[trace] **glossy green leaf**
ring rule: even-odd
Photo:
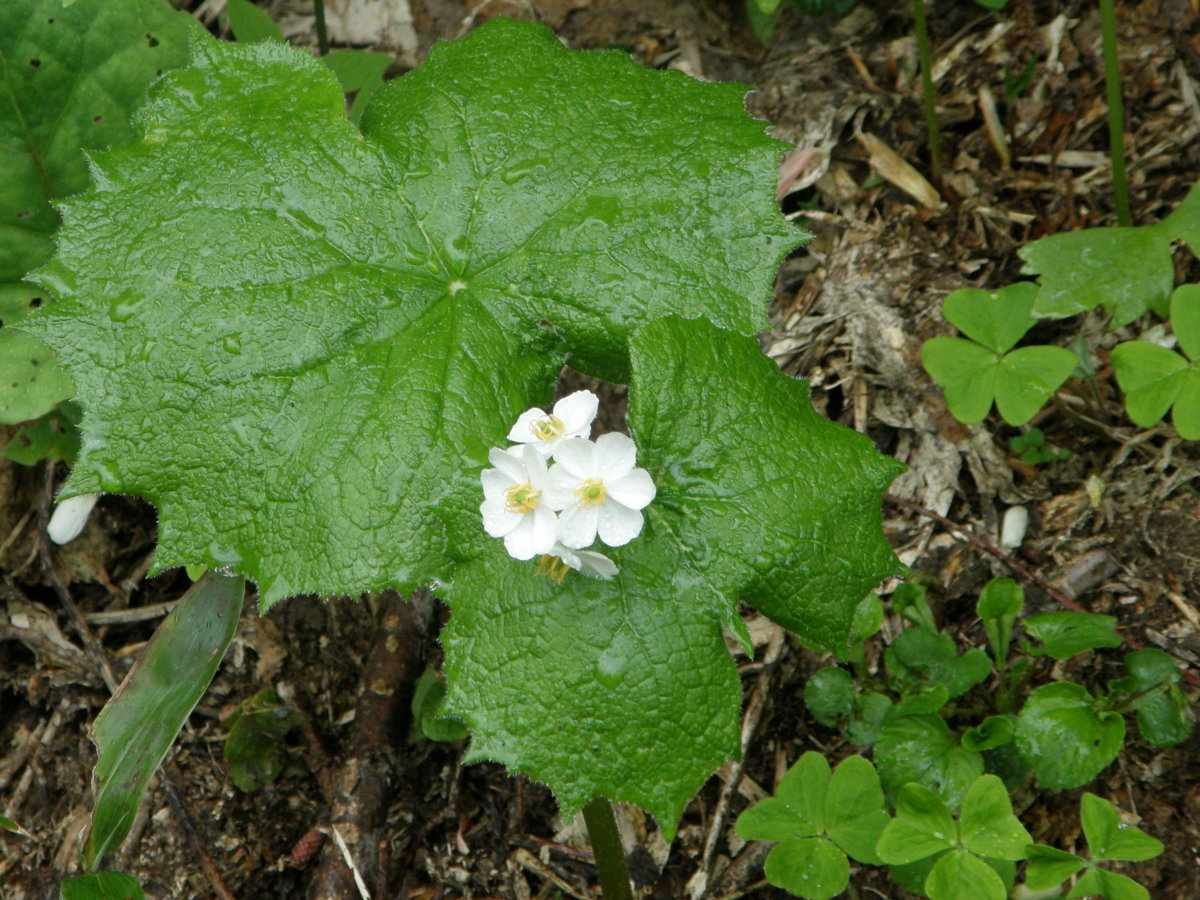
[[[1060,884],[1086,866],[1086,861],[1075,855],[1046,845],[1032,844],[1027,849],[1026,885],[1033,891],[1048,890]]]
[[[1000,875],[984,861],[966,851],[954,850],[941,857],[934,865],[924,885],[926,895],[932,900],[962,900],[968,896],[973,900],[1004,900],[1008,895],[1004,882]]]
[[[100,755],[95,769],[96,796],[91,829],[84,856],[87,869],[96,869],[106,854],[117,848],[128,832],[144,790],[191,711],[207,689],[236,630],[243,603],[244,578],[209,572],[192,586],[163,621],[118,690],[97,717],[91,731]]]
[[[1011,860],[1020,860],[1026,857],[1026,846],[1033,840],[1013,813],[1007,788],[997,776],[984,774],[978,778],[967,793],[962,806],[959,829],[961,844],[976,855]]]
[[[368,103],[375,92],[383,83],[383,74],[394,61],[390,55],[369,51],[353,49],[341,49],[332,51],[321,58],[322,62],[335,73],[343,91],[348,94],[354,93],[355,97],[349,111],[349,117],[352,122],[358,123]]]
[[[859,756],[850,756],[843,760],[834,771],[827,791],[825,817],[826,833],[843,851],[858,862],[875,865],[882,863],[875,848],[879,838],[890,819],[884,808],[884,798],[877,772],[869,761]]]
[[[995,396],[997,409],[1004,420],[1011,425],[1023,425],[1039,411],[1053,392],[1065,382],[1075,369],[1076,359],[1071,351],[1055,346],[1027,346],[1008,352],[999,363],[995,383]]]
[[[967,749],[981,752],[994,749],[1008,743],[1013,740],[1015,733],[1012,717],[1004,715],[988,716],[980,725],[964,730],[962,737],[962,746]]]
[[[1017,717],[1015,741],[1020,754],[1044,789],[1070,789],[1086,784],[1113,761],[1124,742],[1125,724],[1120,714],[1109,711],[1097,711],[1093,698],[1083,686],[1073,683],[1059,682],[1041,686],[1032,692]]]
[[[769,882],[797,896],[811,900],[829,900],[844,891],[849,882],[849,865],[846,855],[825,838],[791,838],[782,842],[770,851],[764,865],[764,874]]]
[[[904,681],[914,682],[921,681],[945,686],[950,699],[958,697],[987,678],[992,670],[992,664],[985,652],[972,647],[959,656],[954,640],[947,634],[930,632],[922,628],[913,628],[902,631],[885,651],[885,661],[890,674]]]
[[[890,598],[893,611],[914,624],[933,632],[939,631],[928,600],[926,586],[912,581],[906,581],[896,586]]]
[[[923,684],[907,691],[891,710],[889,718],[896,719],[907,716],[916,716],[938,712],[949,700],[949,692],[944,684]]]
[[[874,748],[875,763],[885,791],[893,796],[904,785],[912,782],[934,789],[953,808],[958,808],[969,787],[983,771],[983,760],[979,753],[962,748],[943,720],[935,715],[904,716],[888,722]]]
[[[988,582],[981,593],[976,606],[976,612],[982,621],[994,659],[998,661],[1007,660],[1013,627],[1024,602],[1024,591],[1016,581],[1010,578],[996,578]]]
[[[244,792],[260,790],[277,779],[287,762],[286,735],[301,722],[301,715],[296,709],[281,702],[274,689],[268,688],[259,692],[244,703],[230,724],[223,750],[224,759],[234,785]]]
[[[737,835],[745,840],[783,841],[796,836],[810,837],[818,833],[816,829],[780,798],[774,796],[765,798],[747,809],[736,819],[735,828]]]
[[[995,292],[972,289],[960,289],[949,294],[943,302],[942,311],[944,318],[972,340],[997,354],[1003,354],[1012,349],[1035,322],[1031,314],[1038,292],[1037,286],[1030,281],[1009,285]]]
[[[777,787],[776,796],[790,808],[795,811],[804,831],[796,832],[800,837],[824,833],[826,825],[826,800],[832,775],[830,767],[823,754],[813,751],[806,751],[788,771]]]
[[[79,408],[69,400],[60,404],[53,410],[17,430],[0,452],[0,457],[8,458],[22,465],[33,465],[43,459],[73,463],[80,447],[80,438],[77,426],[81,416]]]
[[[0,331],[0,424],[15,424],[42,416],[60,402],[71,397],[74,391],[72,380],[57,367],[52,352],[39,340],[30,334],[6,328]]]
[[[1136,711],[1139,730],[1147,741],[1156,747],[1169,747],[1177,745],[1190,736],[1194,726],[1188,715],[1190,704],[1186,694],[1178,687],[1182,674],[1172,657],[1160,650],[1148,648],[1127,653],[1123,663],[1130,675],[1110,682],[1110,689],[1134,695],[1130,707]]]
[[[265,41],[287,42],[280,27],[265,10],[249,0],[227,0],[225,9],[231,31],[237,40],[245,43]]]
[[[1027,633],[1042,645],[1038,652],[1059,659],[1066,659],[1081,653],[1100,648],[1121,646],[1123,640],[1116,632],[1116,618],[1108,615],[1070,611],[1059,611],[1031,616],[1024,619],[1023,624]]]
[[[1067,895],[1068,900],[1096,895],[1107,900],[1150,900],[1150,895],[1147,889],[1132,879],[1120,874],[1097,868],[1090,868],[1079,880]]]
[[[818,670],[806,683],[803,692],[805,705],[816,720],[827,727],[835,728],[839,721],[851,715],[854,707],[855,689],[852,675],[847,671],[835,666],[828,666]]]
[[[65,493],[104,490],[139,494],[157,504],[161,525],[155,569],[199,561],[234,566],[257,581],[264,606],[294,593],[352,594],[389,585],[404,590],[436,578],[487,539],[478,523],[478,471],[521,410],[548,399],[564,353],[591,373],[627,379],[629,327],[675,311],[749,334],[760,328],[775,264],[798,240],[772,198],[780,145],[743,111],[743,88],[638,68],[619,52],[573,53],[543,27],[496,19],[457,42],[439,44],[420,68],[378,90],[359,133],[345,118],[343,95],[333,76],[307,53],[278,44],[197,44],[194,66],[163,78],[137,119],[143,140],[97,158],[97,188],[65,205],[59,254],[39,276],[61,299],[29,320],[78,379],[86,439]],[[855,583],[856,601],[872,586],[870,565]],[[799,579],[825,564],[804,562]],[[765,547],[764,576],[777,557]]]
[[[1017,251],[1025,262],[1024,273],[1040,275],[1040,290],[1033,314],[1055,318],[1070,316],[1102,305],[1112,318],[1110,328],[1115,329],[1152,310],[1165,317],[1175,275],[1171,244],[1181,238],[1195,250],[1200,242],[1200,187],[1194,187],[1173,214],[1157,224],[1134,227],[1099,228],[1053,235],[1034,242]]]
[[[138,881],[131,876],[117,872],[103,872],[67,879],[60,886],[60,900],[144,900],[144,894]]]
[[[907,864],[955,847],[958,842],[958,828],[944,800],[928,788],[916,783],[907,783],[897,792],[895,816],[882,833],[876,847],[879,857],[887,864]]]
[[[1086,791],[1081,799],[1081,820],[1092,860],[1123,861],[1144,861],[1161,855],[1164,850],[1163,844],[1137,827],[1122,825],[1117,808],[1108,801]]]

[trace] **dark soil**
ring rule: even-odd
[[[1116,615],[1130,644],[1162,647],[1197,671],[1200,661],[1200,511],[1195,488],[1200,452],[1166,425],[1141,433],[1127,421],[1106,357],[1117,338],[1134,336],[1149,320],[1108,336],[1091,315],[1044,328],[1046,341],[1082,331],[1100,346],[1095,388],[1071,384],[1036,421],[1072,458],[1035,468],[1006,452],[1013,430],[994,419],[974,429],[956,424],[916,360],[921,340],[952,331],[937,312],[947,291],[964,286],[999,287],[1019,275],[1018,246],[1043,234],[1114,223],[1097,10],[1090,0],[1013,0],[1000,15],[965,0],[931,2],[943,139],[942,205],[932,209],[872,172],[863,132],[931,176],[908,3],[864,2],[847,18],[808,20],[786,2],[773,39],[764,49],[734,0],[492,0],[470,10],[459,0],[412,0],[418,45],[397,55],[419,58],[433,41],[498,14],[545,21],[573,48],[625,48],[641,63],[754,86],[748,106],[783,138],[815,153],[783,201],[785,211],[804,210],[815,239],[782,267],[764,349],[789,373],[811,379],[814,403],[824,414],[865,432],[910,466],[885,508],[886,528],[903,560],[936,582],[937,614],[962,643],[984,643],[972,604],[984,582],[1013,571],[942,522],[912,510],[916,502],[995,544],[1004,509],[1019,502],[1031,511],[1030,531],[1017,561],[1088,610]],[[294,598],[261,618],[248,606],[227,660],[174,747],[147,797],[130,841],[110,863],[138,877],[150,898],[359,896],[342,869],[337,894],[316,885],[341,863],[328,826],[376,815],[364,865],[375,898],[598,897],[587,845],[560,821],[549,790],[488,764],[460,766],[463,745],[410,740],[406,709],[414,673],[441,660],[436,629],[448,612],[425,598],[419,633],[394,660],[384,644],[393,597],[357,602]],[[51,488],[64,472],[0,465],[0,760],[0,813],[18,820],[33,837],[0,836],[0,893],[8,900],[50,900],[63,877],[78,872],[79,839],[89,817],[94,749],[86,733],[109,693],[55,586],[63,587],[83,615],[127,610],[127,621],[90,626],[116,670],[123,673],[160,620],[136,612],[179,596],[190,582],[179,572],[145,578],[157,526],[153,508],[132,498],[104,496],[81,539],[50,551],[52,573],[40,553]],[[856,751],[809,718],[800,697],[806,679],[824,660],[763,627],[757,660],[740,659],[758,731],[737,784],[719,772],[689,806],[669,853],[654,824],[632,810],[634,880],[651,896],[762,897],[787,896],[762,881],[764,847],[739,841],[731,822],[808,748],[837,757]],[[1157,222],[1200,177],[1200,104],[1200,14],[1189,0],[1118,2],[1134,220]],[[1200,898],[1200,738],[1165,751],[1148,746],[1132,731],[1123,753],[1088,789],[1111,800],[1168,847],[1159,859],[1126,868],[1160,900]],[[234,788],[221,755],[230,713],[264,687],[273,687],[308,723],[289,738],[287,767],[275,783],[250,794]],[[1030,792],[1018,795],[1023,821],[1039,842],[1079,850],[1078,791]],[[390,719],[359,728],[367,666],[392,666],[399,680]],[[340,807],[338,779],[356,759],[381,776],[379,811]],[[1059,665],[1053,675],[1098,687],[1119,674],[1119,652],[1090,654]],[[979,110],[982,87],[999,99],[1013,164],[1004,166]],[[306,1],[267,3],[300,44],[315,44]],[[854,897],[905,897],[880,871],[854,873]],[[1038,59],[1028,88],[1004,105],[1004,80]],[[1027,613],[1060,608],[1046,590],[1027,582]],[[1179,276],[1196,280],[1200,264],[1180,249]],[[881,635],[868,646],[869,659],[882,659]],[[216,3],[188,3],[211,20]],[[1097,501],[1087,491],[1089,475],[1104,487]]]

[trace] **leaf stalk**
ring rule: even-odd
[[[584,807],[583,813],[594,855],[604,900],[633,900],[626,862],[612,806],[609,800],[603,797],[595,797]]]
[[[1114,0],[1099,0],[1102,35],[1102,44],[1107,100],[1107,111],[1114,200],[1119,225],[1126,227],[1133,225],[1129,206],[1124,147],[1123,103],[1116,35]],[[922,0],[913,0],[918,4]]]

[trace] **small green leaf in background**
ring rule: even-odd
[[[934,790],[953,808],[958,808],[971,785],[984,770],[982,754],[963,748],[940,715],[926,714],[894,718],[884,725],[881,736],[874,746],[875,763],[885,791],[892,797],[906,784],[916,783]]]
[[[954,639],[943,633],[934,633],[922,628],[909,628],[901,632],[885,650],[885,663],[890,675],[903,684],[914,685],[921,681],[946,687],[949,700],[959,696],[986,679],[992,670],[992,663],[985,652],[977,648],[970,648],[959,657]]]
[[[1023,281],[992,292],[966,288],[952,292],[943,303],[943,316],[971,339],[938,337],[925,341],[921,348],[922,365],[943,389],[950,412],[963,424],[975,424],[985,419],[994,401],[1003,419],[1011,425],[1023,425],[1043,406],[1048,398],[1073,372],[1077,363],[1074,353],[1064,348],[1040,345],[1012,349],[1034,323],[1031,312],[1038,294],[1037,285]]]
[[[450,742],[465,739],[469,733],[463,722],[457,718],[441,715],[440,711],[446,692],[445,678],[433,665],[425,669],[415,686],[411,705],[412,723],[409,741],[413,743],[423,737],[431,741]]]
[[[1064,318],[1102,305],[1111,317],[1110,330],[1123,326],[1151,310],[1165,317],[1175,278],[1172,243],[1180,239],[1195,252],[1200,250],[1200,184],[1193,187],[1178,208],[1158,224],[1129,227],[1097,228],[1052,235],[1024,246],[1017,253],[1026,262],[1022,273],[1039,275],[1040,292],[1033,312],[1039,317]]]
[[[853,712],[855,693],[853,677],[848,671],[835,666],[827,666],[814,673],[806,683],[803,692],[805,705],[816,720],[826,727],[833,728]]]
[[[835,647],[835,655],[839,662],[851,664],[856,667],[861,667],[865,659],[865,649],[864,642],[878,632],[884,620],[884,610],[883,603],[878,594],[873,591],[866,595],[856,608],[851,626],[848,647],[839,649]]]
[[[227,0],[226,11],[230,29],[237,41],[244,43],[267,41],[286,42],[283,32],[277,23],[265,11],[249,0]]]
[[[21,281],[23,276],[45,263],[51,256],[60,218],[50,203],[79,192],[90,183],[84,150],[98,150],[126,143],[134,136],[131,118],[151,82],[164,71],[186,64],[189,36],[203,35],[203,28],[188,14],[174,11],[159,0],[82,0],[65,8],[61,0],[4,0],[3,27],[0,31],[0,60],[6,88],[0,99],[0,218],[0,326],[0,423],[13,424],[41,416],[73,392],[71,381],[59,370],[50,351],[32,336],[10,332],[8,328],[49,297],[45,289]]]
[[[1012,741],[1015,735],[1015,727],[1013,723],[1013,717],[1001,715],[987,717],[980,725],[964,730],[962,737],[962,745],[965,749],[981,752],[994,749]]]
[[[1180,436],[1187,440],[1200,440],[1200,370],[1196,367],[1200,358],[1200,285],[1191,284],[1178,287],[1171,297],[1171,323],[1180,347],[1188,358],[1151,342],[1139,340],[1124,342],[1113,349],[1111,360],[1119,385],[1123,391],[1126,413],[1140,427],[1152,427],[1173,407],[1173,424]]]
[[[1021,460],[1031,465],[1036,465],[1065,460],[1071,456],[1071,452],[1063,448],[1052,448],[1046,443],[1045,436],[1042,430],[1036,427],[1032,427],[1020,435],[1012,438],[1009,442],[1009,447],[1011,451],[1019,455]],[[1090,373],[1083,373],[1077,368],[1073,374],[1079,377],[1090,377]]]
[[[31,838],[32,836],[21,826],[13,820],[0,814],[0,831],[5,831],[17,834],[23,837]]]
[[[244,792],[260,790],[275,780],[283,770],[287,760],[286,735],[301,722],[301,715],[296,709],[283,703],[273,689],[267,687],[242,703],[230,722],[223,753],[225,762],[235,786]]]
[[[106,854],[117,848],[127,835],[146,786],[193,708],[207,689],[236,630],[241,613],[244,593],[244,577],[221,575],[210,571],[190,588],[163,621],[112,699],[107,703],[92,725],[92,737],[100,753],[95,769],[96,797],[85,857],[86,868],[94,870]]]
[[[782,779],[775,795],[744,811],[736,822],[736,831],[743,840],[764,840],[780,842],[769,853],[764,867],[768,881],[808,900],[828,900],[845,890],[849,878],[848,855],[860,862],[877,865],[880,861],[874,847],[890,818],[883,808],[883,795],[872,763],[857,755],[846,758],[832,773],[824,756],[812,750],[804,754]]]
[[[1116,632],[1117,618],[1108,615],[1070,611],[1059,611],[1031,616],[1024,619],[1023,624],[1027,634],[1043,645],[1033,651],[1036,655],[1047,655],[1057,659],[1066,659],[1090,650],[1121,646],[1123,640]]]
[[[1156,747],[1172,747],[1187,739],[1193,728],[1193,722],[1188,718],[1189,702],[1187,696],[1179,686],[1181,673],[1173,658],[1163,651],[1152,648],[1146,648],[1126,654],[1124,664],[1129,675],[1109,682],[1109,690],[1135,695],[1129,706],[1136,711],[1136,719],[1140,732],[1147,741]]]
[[[1069,789],[1081,786],[1094,778],[1115,759],[1124,742],[1126,724],[1119,713],[1097,709],[1096,701],[1084,687],[1075,683],[1058,682],[1041,686],[1033,691],[1017,716],[1015,741],[1021,756],[1044,789]]]
[[[893,701],[887,695],[877,692],[864,692],[856,696],[853,716],[847,725],[845,733],[847,740],[856,745],[869,746],[877,742],[882,733],[883,727],[894,707]]]
[[[144,894],[138,881],[131,876],[117,872],[105,872],[66,879],[60,886],[60,900],[144,900]]]
[[[946,686],[942,684],[922,684],[906,691],[892,709],[890,718],[897,719],[906,716],[913,716],[934,713],[938,712],[949,701],[949,692]]]
[[[907,581],[896,586],[890,598],[893,611],[907,620],[931,632],[937,632],[938,630],[933,613],[928,601],[926,586],[912,581]]]
[[[375,91],[383,84],[383,75],[394,60],[390,55],[357,49],[337,49],[321,57],[321,61],[334,72],[344,93],[356,94],[349,111],[349,119],[356,124],[360,121],[362,114]]]
[[[10,459],[22,465],[32,466],[44,458],[73,464],[80,445],[80,438],[77,426],[81,418],[81,411],[77,405],[69,401],[64,401],[51,411],[17,430],[7,444],[0,451],[0,457]]]
[[[993,658],[998,663],[1003,663],[1008,657],[1013,627],[1024,602],[1024,591],[1016,581],[1010,578],[996,578],[988,582],[981,593],[976,606],[976,612],[983,624]]]

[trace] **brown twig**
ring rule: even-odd
[[[332,842],[326,842],[308,894],[312,900],[337,900],[359,896],[361,891],[354,879],[355,871],[365,884],[386,883],[386,873],[381,873],[379,849],[391,796],[390,775],[392,767],[391,748],[395,746],[404,726],[412,689],[423,664],[424,637],[432,617],[433,601],[427,591],[418,590],[409,601],[391,591],[386,597],[374,641],[363,670],[348,751],[332,780],[331,825],[344,840],[344,853]]]

